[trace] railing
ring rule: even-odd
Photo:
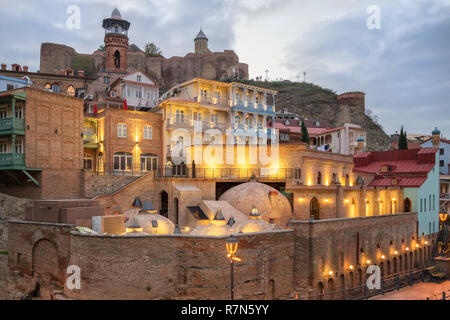
[[[12,153],[3,153],[5,154],[0,154],[0,168],[6,167],[17,166],[25,166],[25,156],[24,154]]]
[[[213,105],[227,107],[229,106],[229,100],[222,98],[220,98],[200,97],[200,99],[196,98],[195,100],[196,100],[202,104]]]
[[[252,169],[228,168],[197,168],[185,165],[175,165],[160,167],[155,171],[155,178],[184,178],[210,180],[230,180],[247,181],[254,177],[259,180],[278,181],[295,178],[299,179],[301,178],[298,173],[298,169],[287,168],[287,169],[258,168]]]
[[[13,118],[7,118],[5,119],[0,119],[0,131],[9,130],[13,129],[24,130],[25,126],[25,124],[24,119],[22,119],[18,118],[14,119],[14,126],[13,123]]]
[[[425,282],[428,272],[426,268],[433,265],[429,262],[423,264],[421,267],[409,270],[410,271],[396,273],[381,277],[379,289],[369,289],[365,282],[350,288],[343,288],[339,290],[334,290],[327,292],[297,292],[296,300],[361,300],[384,294],[391,291],[400,289],[421,282]]]
[[[83,138],[83,143],[88,145],[96,145],[98,144],[97,139],[97,135],[84,135]]]
[[[440,198],[443,199],[450,199],[450,194],[440,194]]]
[[[99,176],[122,176],[139,177],[144,175],[150,173],[157,168],[144,168],[139,164],[133,165],[127,168],[122,168],[119,166],[112,164],[101,164],[94,168],[85,165],[85,170],[90,171]]]

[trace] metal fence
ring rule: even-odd
[[[395,290],[400,290],[400,289],[420,282],[424,282],[428,274],[427,267],[432,266],[432,263],[426,263],[420,268],[410,270],[406,272],[401,272],[381,277],[380,289],[369,289],[366,283],[362,283],[356,286],[349,288],[342,288],[338,290],[334,290],[327,292],[323,291],[309,292],[297,292],[296,300],[364,300],[379,295],[383,295],[388,292]]]
[[[97,168],[93,168],[89,165],[85,165],[85,170],[92,171],[95,175],[102,176],[123,176],[138,177],[154,172],[157,168],[150,169],[152,168],[146,168],[139,164],[128,166],[124,168],[113,164],[102,164],[101,166],[97,166]]]
[[[176,166],[169,166],[159,167],[155,172],[155,178],[186,178],[212,180],[250,180],[251,178],[255,178],[259,180],[280,181],[287,179],[299,179],[301,178],[299,169],[283,169],[261,168],[250,169],[232,168],[196,168],[192,166],[180,165]]]
[[[448,291],[445,291],[440,294],[434,295],[426,298],[426,300],[450,300],[450,290],[446,290]]]

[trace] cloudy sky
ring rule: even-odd
[[[428,133],[437,125],[446,137],[450,137],[450,0],[265,0],[69,0],[0,0],[0,25],[2,44],[0,48],[0,63],[29,65],[33,72],[39,69],[40,43],[51,42],[69,45],[81,53],[92,53],[103,41],[102,19],[110,15],[115,5],[132,25],[129,32],[130,42],[142,47],[149,41],[154,42],[162,49],[164,56],[182,56],[193,50],[193,39],[201,26],[209,38],[209,48],[215,51],[234,49],[242,62],[249,63],[250,77],[265,76],[265,70],[269,69],[269,79],[303,80],[303,72],[306,72],[306,80],[340,93],[348,91],[363,91],[367,93],[366,104],[378,118],[387,133],[392,133],[404,125],[409,133]],[[72,4],[80,7],[80,29],[69,29],[66,24],[70,15],[67,11]],[[374,11],[367,9],[374,5],[380,9],[380,20],[373,20]],[[381,29],[368,29],[367,20],[380,23]]]

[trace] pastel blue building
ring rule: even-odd
[[[24,79],[6,76],[0,75],[0,92],[16,89],[31,85],[32,83],[29,79],[25,78]]]
[[[436,128],[432,133],[432,138],[422,143],[421,145],[423,148],[427,148],[434,147],[439,148],[439,173],[446,175],[450,174],[449,170],[450,162],[450,140],[448,140],[441,138],[441,134],[440,130]]]

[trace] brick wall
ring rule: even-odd
[[[388,215],[384,216],[338,219],[323,221],[291,221],[289,226],[295,230],[296,243],[294,267],[295,285],[298,290],[302,290],[306,288],[316,292],[319,281],[326,287],[330,278],[327,274],[330,270],[334,272],[332,278],[336,289],[339,289],[341,276],[343,274],[347,289],[350,285],[351,275],[350,265],[354,265],[354,286],[356,286],[356,273],[360,267],[365,275],[367,265],[363,263],[368,260],[379,265],[383,262],[387,273],[387,261],[393,261],[395,249],[403,254],[405,247],[413,248],[417,240],[417,214],[411,212],[410,214]],[[385,260],[381,259],[381,255],[385,255]],[[357,255],[360,260],[358,264]]]
[[[8,256],[6,255],[0,254],[0,300],[4,300],[7,299],[7,285],[8,265]]]

